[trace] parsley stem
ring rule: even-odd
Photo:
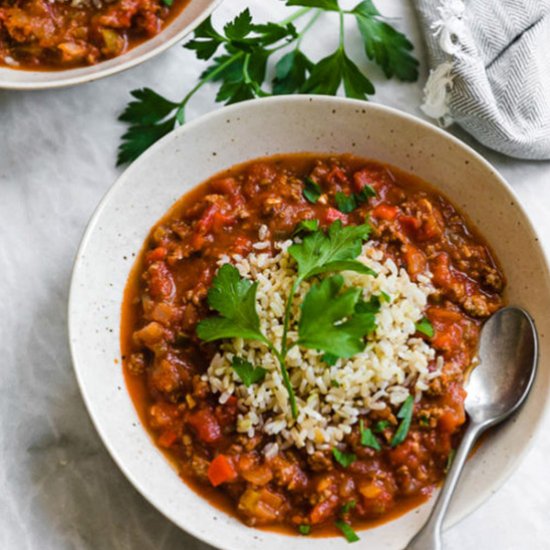
[[[312,8],[310,7],[305,7],[301,9],[296,11],[295,13],[281,21],[279,24],[283,26],[293,22],[312,10]]]
[[[239,59],[244,55],[243,51],[236,53],[205,76],[188,92],[179,105],[180,110],[185,107],[188,102],[199,89],[205,84],[213,79],[225,70],[229,66]]]
[[[301,282],[299,278],[294,281],[294,283],[286,303],[284,320],[282,341],[281,348],[281,352],[284,359],[288,351],[287,335],[289,329],[291,309],[293,300],[296,293]]]
[[[269,340],[265,339],[264,341],[268,347],[271,352],[276,356],[279,362],[284,385],[288,393],[292,416],[295,420],[298,416],[298,410],[295,396],[290,379],[286,365],[285,358],[281,352],[275,348],[275,347]]]
[[[340,10],[339,13],[340,30],[339,33],[339,46],[342,51],[344,50],[344,12]]]
[[[308,22],[304,27],[299,34],[299,36],[296,42],[296,49],[299,49],[304,38],[306,34],[315,24],[319,18],[322,12],[321,10],[316,10],[316,12],[314,15]]]

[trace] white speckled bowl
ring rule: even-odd
[[[121,72],[150,59],[180,41],[204,20],[223,0],[192,0],[188,5],[184,7],[180,14],[170,22],[162,32],[120,56],[94,65],[72,69],[56,71],[36,71],[11,69],[0,65],[0,89],[27,90],[33,90],[57,88],[76,85],[89,82]]]
[[[447,519],[447,526],[456,523],[494,493],[516,467],[534,437],[548,403],[550,382],[550,278],[548,265],[533,228],[511,189],[486,161],[462,143],[429,124],[389,108],[352,100],[303,96],[256,100],[216,111],[172,133],[148,151],[123,174],[103,200],[90,223],[77,256],[70,297],[70,340],[76,373],[88,410],[107,448],[130,481],[157,508],[180,527],[215,546],[226,549],[277,550],[284,546],[288,550],[313,549],[320,541],[304,537],[292,537],[251,529],[212,507],[187,487],[151,440],[139,420],[124,383],[121,365],[114,362],[120,356],[119,335],[121,302],[133,255],[139,251],[150,228],[183,193],[222,169],[256,157],[286,152],[349,152],[387,162],[419,176],[438,187],[469,216],[495,250],[508,278],[508,302],[525,307],[535,318],[540,333],[541,363],[534,390],[519,415],[491,435],[468,464]],[[400,518],[375,529],[361,532],[362,547],[372,549],[401,549],[429,512],[430,502]],[[330,539],[332,550],[349,548],[345,539]]]

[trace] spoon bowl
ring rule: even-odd
[[[537,343],[536,331],[531,317],[522,309],[515,307],[507,307],[500,310],[487,321],[483,328],[479,351],[480,366],[472,371],[466,386],[468,394],[465,403],[465,408],[471,422],[482,424],[487,428],[500,422],[515,412],[523,403],[532,384],[536,371]]]
[[[534,382],[538,360],[538,340],[535,325],[530,315],[521,308],[508,307],[500,310],[487,321],[482,331],[479,352],[480,364],[472,371],[466,384],[467,396],[465,403],[465,408],[469,418],[469,423],[444,484],[428,519],[422,528],[407,546],[405,550],[441,550],[441,526],[466,461],[478,438],[487,429],[500,423],[517,411],[525,401]]]

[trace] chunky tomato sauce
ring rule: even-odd
[[[93,64],[122,54],[141,42],[159,33],[163,26],[179,13],[188,0],[175,0],[170,7],[162,0],[0,0],[0,65],[26,69],[64,69]]]
[[[468,225],[463,216],[446,199],[424,183],[393,168],[349,156],[287,155],[251,162],[219,174],[181,199],[151,232],[129,280],[123,305],[122,344],[125,375],[136,407],[159,447],[168,453],[182,476],[192,487],[251,526],[265,526],[300,532],[334,534],[334,523],[341,520],[358,528],[392,518],[425,499],[443,478],[465,423],[463,377],[475,359],[480,329],[485,319],[501,307],[505,280],[487,245]],[[399,423],[396,408],[389,405],[362,418],[365,426],[378,429],[379,451],[361,444],[359,425],[345,439],[345,449],[357,457],[347,468],[338,463],[329,451],[310,454],[292,447],[267,460],[261,452],[270,436],[257,433],[253,438],[236,432],[237,404],[234,397],[221,406],[202,377],[220,343],[205,344],[196,337],[195,327],[200,320],[211,314],[205,299],[222,254],[249,254],[262,224],[268,227],[271,240],[288,239],[301,219],[317,219],[323,229],[338,219],[344,224],[362,224],[367,216],[373,228],[371,239],[413,278],[430,269],[436,290],[425,313],[434,330],[433,336],[423,336],[444,360],[443,375],[434,379],[414,409],[410,428],[404,441],[396,446],[389,445]],[[377,194],[345,215],[336,208],[335,193],[358,193],[369,184]],[[320,185],[322,195],[314,205],[303,196],[306,177]]]

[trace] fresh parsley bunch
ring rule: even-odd
[[[220,30],[215,29],[210,17],[196,29],[193,38],[184,47],[195,52],[198,59],[210,62],[194,87],[178,102],[171,101],[148,88],[131,91],[134,100],[129,103],[119,119],[129,125],[118,151],[118,166],[133,161],[150,146],[176,127],[185,123],[185,109],[191,98],[209,81],[218,84],[217,102],[230,104],[254,98],[293,93],[336,95],[342,87],[347,97],[365,100],[375,92],[375,87],[346,51],[344,32],[344,17],[354,17],[362,41],[366,57],[381,67],[387,78],[395,77],[403,81],[415,81],[418,77],[418,62],[411,53],[413,46],[405,36],[384,20],[372,0],[361,0],[353,9],[345,10],[341,8],[338,0],[283,0],[287,6],[300,8],[283,21],[260,24],[254,22],[248,7]],[[339,45],[331,55],[317,61],[311,60],[302,49],[302,40],[324,13],[332,13],[338,16]],[[268,61],[280,50],[287,50],[274,66],[275,78],[267,83]],[[298,21],[304,21],[299,30],[294,23]]]

